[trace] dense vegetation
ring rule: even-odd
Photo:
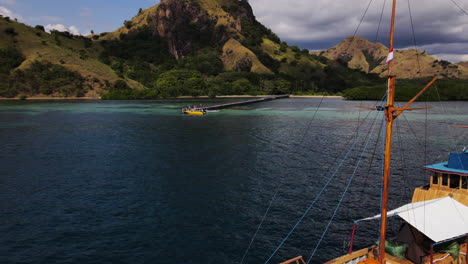
[[[247,94],[252,95],[289,93],[302,94],[314,94],[318,93],[333,94],[340,93],[346,89],[361,85],[373,85],[380,82],[379,77],[355,70],[348,69],[345,65],[314,55],[310,55],[307,50],[301,50],[297,47],[291,47],[281,41],[275,34],[258,22],[252,22],[245,19],[241,20],[244,38],[242,44],[254,53],[263,65],[272,70],[274,74],[259,74],[250,72],[251,64],[246,64],[237,71],[227,71],[221,59],[222,53],[222,46],[212,41],[208,41],[207,34],[192,45],[188,55],[177,60],[170,54],[165,41],[154,35],[151,27],[143,26],[121,35],[119,40],[105,40],[99,41],[104,48],[99,60],[107,64],[123,78],[135,80],[143,84],[146,88],[137,90],[111,88],[103,99],[148,99],[174,97],[184,95],[197,96],[236,95]],[[281,47],[279,52],[291,53],[292,60],[278,60],[269,55],[262,47],[263,39],[268,39]],[[185,29],[186,34],[195,34],[199,29],[189,27]],[[326,67],[316,66],[323,63]]]
[[[466,92],[468,88],[468,80],[450,79],[439,79],[432,87],[427,90],[423,96],[421,96],[419,100],[437,101],[442,100],[468,100],[468,93]],[[346,99],[357,100],[380,100],[384,96],[386,89],[386,83],[379,84],[381,85],[362,86],[346,90],[343,94]],[[397,80],[397,88],[395,98],[399,101],[406,101],[411,99],[431,80],[427,78],[423,78],[419,79],[407,79]]]
[[[15,49],[9,49],[7,50],[0,50],[0,78],[3,80],[0,83],[0,96],[10,98],[19,95],[34,95],[38,94],[49,95],[55,94],[61,96],[83,96],[85,92],[84,85],[84,78],[78,73],[71,71],[60,65],[56,65],[46,61],[34,61],[29,68],[22,70],[19,69],[13,70],[17,67],[24,61],[24,56]]]
[[[312,94],[342,94],[349,99],[381,99],[385,89],[385,80],[376,75],[348,68],[346,60],[333,61],[321,56],[312,55],[296,46],[290,46],[260,23],[237,14],[241,8],[249,8],[245,1],[236,2],[223,8],[235,17],[239,16],[243,35],[234,37],[238,46],[242,48],[241,56],[234,59],[245,59],[244,63],[227,71],[224,42],[214,41],[215,36],[222,35],[229,25],[208,25],[203,29],[187,20],[187,27],[182,27],[177,31],[191,41],[184,56],[177,59],[170,53],[167,40],[160,38],[151,26],[151,17],[147,17],[148,24],[135,27],[136,22],[126,21],[124,28],[128,31],[118,31],[118,38],[105,38],[107,32],[89,37],[75,36],[68,32],[53,31],[49,34],[44,32],[44,26],[38,25],[34,28],[0,17],[0,34],[2,47],[25,47],[17,44],[21,41],[35,44],[34,51],[24,51],[31,56],[27,58],[16,48],[5,48],[0,50],[0,97],[30,96],[38,94],[56,96],[84,96],[96,84],[103,99],[150,99],[174,97],[184,95],[195,96],[283,94],[287,93],[303,95]],[[466,81],[456,80],[442,80],[427,95],[428,100],[468,100],[464,92]],[[423,78],[418,80],[399,80],[398,100],[406,100],[428,81]],[[268,68],[261,74],[252,72],[254,62]],[[381,62],[369,59],[373,68]],[[246,59],[241,57],[248,51],[251,56]],[[70,71],[70,65],[79,72]]]

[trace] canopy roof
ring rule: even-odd
[[[408,223],[435,242],[440,242],[460,237],[464,235],[468,234],[468,207],[450,197],[446,197],[438,199],[408,204],[400,207],[387,213],[388,217],[397,215],[404,219]],[[376,219],[380,218],[380,215],[372,217],[360,220],[360,221]]]
[[[468,176],[468,152],[463,152],[465,153],[451,153],[449,157],[449,161],[447,162],[431,165],[424,167],[426,169],[437,172],[441,173],[454,174],[465,176]]]

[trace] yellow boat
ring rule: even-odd
[[[188,111],[184,111],[184,114],[191,115],[204,115],[207,113],[203,111],[192,111],[186,110]]]

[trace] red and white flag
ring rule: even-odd
[[[389,52],[386,63],[387,63],[387,64],[393,60],[394,56],[394,51],[392,48]]]

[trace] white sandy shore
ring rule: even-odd
[[[272,96],[274,95],[259,95],[255,96],[247,95],[223,95],[221,96],[216,96],[216,98],[259,98]],[[313,95],[290,95],[291,98],[323,98],[321,97],[330,98],[344,98],[341,96],[331,96]],[[201,98],[199,99],[206,98],[210,98],[207,96],[200,96],[196,97],[188,96],[179,96],[178,99],[196,99]]]
[[[27,97],[26,101],[27,100],[101,100],[100,98],[92,97],[57,97],[35,96],[30,96],[32,97]],[[225,95],[221,96],[216,96],[216,98],[259,98],[271,96],[273,95],[259,95],[255,96],[247,95]],[[340,96],[333,96],[311,95],[292,95],[289,97],[294,98],[323,98],[321,97],[330,98],[344,98]],[[176,98],[179,99],[207,99],[211,97],[205,96],[200,96],[196,97],[188,96],[180,96]],[[0,100],[22,100],[18,97],[12,98],[6,98],[0,97]]]

